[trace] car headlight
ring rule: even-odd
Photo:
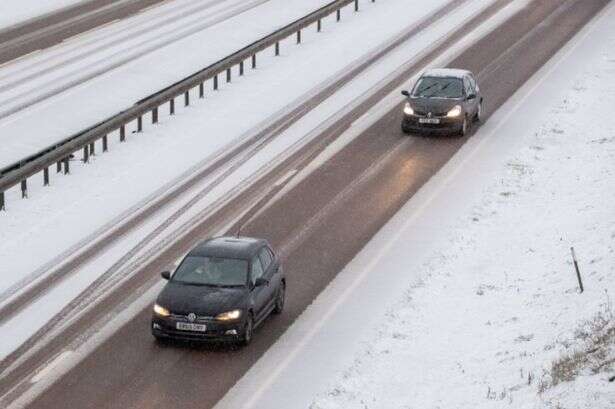
[[[242,313],[241,310],[233,310],[231,311],[225,312],[220,314],[216,316],[216,320],[221,321],[231,321],[236,320],[240,318]]]
[[[153,310],[156,314],[160,316],[167,317],[170,315],[170,311],[167,309],[157,304],[155,304]]]
[[[408,101],[405,105],[404,109],[404,113],[407,115],[414,115],[414,111],[409,102]]]
[[[460,116],[462,112],[462,108],[460,105],[456,105],[447,113],[447,117],[456,117]]]

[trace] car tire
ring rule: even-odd
[[[467,115],[466,115],[458,132],[458,136],[463,137],[467,135],[469,128],[469,123]]]
[[[482,121],[483,107],[483,102],[481,101],[478,106],[477,112],[474,118],[474,122],[479,123]]]
[[[276,299],[274,308],[272,312],[275,314],[280,314],[283,312],[285,301],[285,284],[286,283],[282,282],[278,290],[278,294],[276,295]]]
[[[254,325],[252,314],[250,314],[247,319],[242,336],[241,335],[240,345],[245,346],[249,345],[251,343],[253,335]]]
[[[407,128],[402,124],[401,127],[402,133],[406,134],[404,135],[409,135],[411,133],[409,129]]]

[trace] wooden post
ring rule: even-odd
[[[137,121],[137,132],[142,132],[143,127],[143,123],[142,116],[138,116]]]
[[[173,98],[172,97],[169,101],[169,111],[170,115],[174,115],[175,113],[175,99]]]
[[[584,292],[584,288],[579,268],[574,249],[572,246],[571,248],[570,248],[576,273],[580,290],[581,294],[582,293]]]
[[[213,87],[214,91],[218,90],[218,75],[216,75],[218,74],[214,75],[213,82]]]
[[[108,150],[108,136],[106,135],[105,134],[102,138],[102,146],[103,152],[107,152]]]
[[[152,122],[153,124],[157,124],[158,122],[158,107],[156,107],[152,109]]]
[[[341,18],[341,9],[338,9],[336,12],[336,21],[339,22]]]
[[[296,40],[297,44],[300,44],[301,42],[301,30],[298,30],[296,34]]]
[[[83,149],[83,162],[86,163],[89,161],[89,150],[87,144]]]
[[[190,96],[189,91],[186,91],[184,95],[184,98],[185,106],[189,106],[190,102]]]
[[[358,12],[359,10],[359,5],[358,0],[355,0],[355,12]]]
[[[125,140],[126,133],[125,132],[125,125],[121,125],[120,128],[120,142],[124,142]]]
[[[226,82],[229,83],[231,82],[231,70],[229,67],[226,71]]]
[[[242,76],[244,75],[244,61],[241,61],[239,64],[239,75]]]
[[[2,191],[0,191],[0,211],[2,211],[6,210],[5,207],[5,193]]]
[[[280,54],[280,46],[279,42],[276,42],[275,45],[275,56],[279,56]]]
[[[23,179],[21,182],[21,186],[22,198],[27,198],[27,179]]]
[[[47,167],[45,167],[43,171],[44,181],[44,186],[48,186],[49,184],[49,168]]]
[[[199,98],[204,98],[204,84],[202,81],[199,85]]]
[[[65,175],[70,173],[70,156],[67,156],[64,160],[64,173]]]
[[[256,67],[256,54],[253,54],[251,59],[252,61],[252,69],[255,69]]]

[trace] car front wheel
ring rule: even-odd
[[[252,340],[253,332],[253,328],[254,324],[253,319],[251,314],[250,314],[247,319],[245,324],[244,329],[240,343],[241,345],[245,346],[249,345]]]
[[[469,123],[467,116],[466,114],[462,123],[458,133],[460,137],[461,136],[466,136],[468,131]]]
[[[275,314],[281,314],[283,310],[285,302],[285,284],[281,283],[276,297],[275,306],[273,310],[274,315]]]
[[[483,102],[481,101],[478,106],[477,111],[477,112],[474,119],[475,121],[475,122],[479,123],[482,121],[483,107]]]

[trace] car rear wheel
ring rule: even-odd
[[[250,314],[246,322],[240,343],[241,345],[245,346],[249,345],[252,340],[253,332],[253,324],[254,326],[252,315]]]
[[[281,283],[276,297],[275,306],[273,310],[274,315],[275,314],[281,314],[283,310],[285,302],[285,284]]]

